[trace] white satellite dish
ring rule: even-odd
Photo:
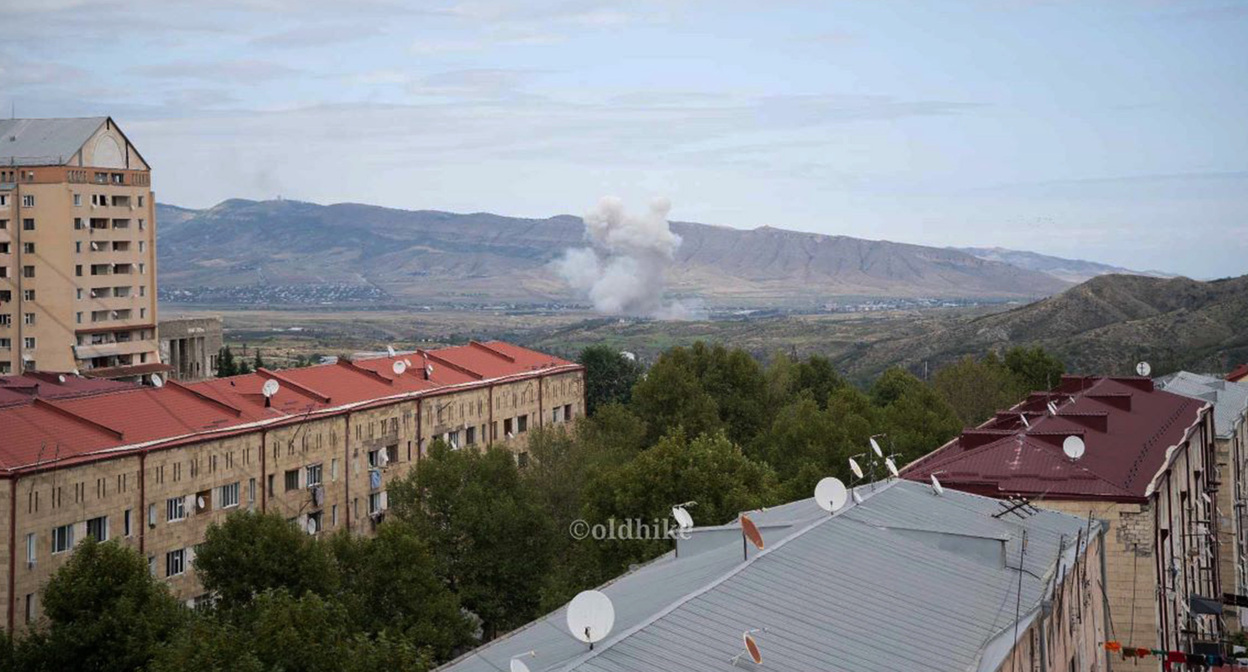
[[[899,472],[894,462],[890,456],[889,458],[885,458],[885,464],[892,477],[899,477]]]
[[[389,463],[389,459],[388,450],[382,449],[378,451],[377,459],[376,457],[377,463],[381,466],[385,466]]]
[[[937,495],[943,495],[944,489],[934,473],[930,478],[931,484],[933,491]]]
[[[405,358],[403,361],[405,365],[410,369],[412,365],[410,359]]]
[[[632,361],[636,361],[636,356],[634,353],[627,351],[622,351],[620,354],[623,358]]]
[[[694,522],[688,511],[682,506],[677,506],[672,508],[672,516],[677,521],[679,528],[683,530],[692,528],[694,526]]]
[[[1078,460],[1084,455],[1086,448],[1085,442],[1079,436],[1068,436],[1063,442],[1062,449],[1066,456],[1072,460]]]
[[[856,488],[851,491],[853,501],[857,504],[862,504],[863,500],[862,496],[859,493]]]
[[[850,457],[848,460],[851,471],[855,476],[860,479],[863,478],[863,472],[860,466],[854,458]]]
[[[425,374],[426,378],[431,378],[434,372],[434,368],[432,364],[426,364],[425,369]]]
[[[880,446],[874,437],[870,437],[869,439],[871,447],[873,451],[877,457],[883,457],[884,455],[882,450]]]
[[[1030,424],[1025,415],[1020,412],[1019,417],[1025,428],[1030,429]]]
[[[262,385],[262,394],[267,398],[271,398],[277,394],[280,389],[280,385],[277,380],[269,379]]]
[[[530,672],[530,667],[520,658],[525,657],[535,657],[536,655],[535,651],[531,651],[514,657],[510,660],[509,667],[509,672]]]
[[[572,635],[578,640],[591,645],[605,638],[610,632],[614,624],[615,614],[612,602],[604,593],[594,590],[588,590],[580,593],[568,604],[566,615],[567,625]]]
[[[397,361],[393,363],[392,368],[393,372],[397,375],[400,376],[405,372],[407,367],[404,361]]]
[[[1136,369],[1137,374],[1142,377],[1148,377],[1151,372],[1151,367],[1149,363],[1145,361],[1142,361],[1137,364]]]
[[[58,377],[58,382],[62,384],[66,383],[66,376],[63,374],[59,374]]]
[[[1205,504],[1212,504],[1212,500],[1208,494],[1207,492],[1202,492],[1201,495],[1202,499],[1207,503]]]
[[[1050,415],[1056,415],[1058,410],[1056,405],[1054,402],[1050,401],[1046,403],[1046,407]]]
[[[814,497],[818,506],[827,512],[835,512],[844,506],[848,499],[848,492],[845,485],[839,479],[832,477],[825,477],[818,482],[814,491]]]
[[[388,355],[390,358],[394,358],[396,356],[396,352],[394,348],[390,345],[387,345],[387,351]]]
[[[508,439],[512,439],[514,438],[514,434],[513,433],[509,431],[510,432],[506,432],[506,438]]]
[[[150,379],[152,386],[156,388],[161,388],[164,384],[164,380],[157,374],[151,374]],[[64,378],[65,377],[61,376],[62,382],[64,382]]]
[[[197,508],[201,509],[205,508],[206,503],[203,497],[197,497],[196,502]]]
[[[317,533],[317,526],[315,518],[309,518],[307,522],[307,534],[313,535]]]

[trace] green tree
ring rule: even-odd
[[[699,341],[690,348],[693,367],[704,390],[713,398],[722,423],[730,440],[742,445],[755,437],[767,424],[770,410],[766,378],[762,367],[756,359],[745,351],[737,348],[729,349],[720,344],[709,345]]]
[[[230,514],[223,522],[210,525],[195,557],[195,569],[205,589],[215,595],[221,608],[229,609],[250,603],[258,594],[271,589],[285,589],[298,598],[306,593],[329,594],[337,588],[337,575],[332,557],[317,540],[276,514],[240,511]]]
[[[218,356],[216,377],[227,377],[237,375],[238,372],[237,363],[231,349],[228,345],[219,350]]]
[[[991,353],[979,362],[969,356],[939,369],[933,377],[932,386],[946,403],[952,408],[964,426],[976,426],[994,415],[996,411],[1007,408],[1015,403],[1026,394],[1027,390],[1023,382]]]
[[[145,668],[162,643],[172,639],[188,615],[186,609],[150,574],[147,561],[136,551],[115,542],[99,543],[89,537],[78,545],[69,560],[55,572],[43,591],[44,620],[17,645],[14,655],[15,668],[21,670],[72,670],[127,671]]]
[[[899,454],[898,466],[928,453],[958,434],[963,426],[953,409],[928,385],[898,367],[885,372],[872,388],[872,398],[879,407],[879,432],[887,435],[887,445]]]
[[[266,365],[262,357],[261,352],[259,348],[257,348],[254,356],[253,369],[255,370],[259,370],[266,367]]]
[[[355,627],[373,635],[386,632],[392,639],[409,641],[429,650],[435,658],[446,659],[458,647],[471,643],[468,620],[461,613],[458,599],[443,584],[434,570],[433,559],[425,542],[410,525],[400,521],[387,521],[380,525],[375,536],[369,539],[343,531],[329,541],[341,573],[340,599],[347,608],[348,620]]]
[[[596,345],[585,348],[580,354],[578,362],[585,367],[585,383],[587,414],[591,416],[601,407],[610,403],[626,404],[630,401],[633,387],[640,377],[643,370],[640,364],[607,345]]]
[[[698,525],[715,525],[732,521],[739,513],[773,503],[775,478],[769,466],[750,459],[722,433],[688,440],[684,433],[676,430],[626,464],[604,471],[591,480],[586,492],[583,518],[592,524],[640,520],[648,522],[669,520],[672,505],[688,501],[698,502],[690,511]],[[587,539],[578,543],[580,547],[595,556],[601,579],[610,578],[627,568],[629,564],[647,560],[671,548],[671,542],[664,540],[630,540],[600,541]]]
[[[450,449],[444,442],[434,441],[420,468],[387,486],[392,515],[411,524],[421,539],[427,540],[438,576],[459,596],[462,605],[481,618],[487,637],[518,626],[536,616],[541,597],[541,578],[548,570],[555,537],[548,513],[542,509],[536,496],[522,481],[511,452],[496,446],[482,452]]]
[[[648,426],[647,442],[651,443],[675,428],[683,428],[690,436],[717,432],[722,426],[716,401],[703,387],[692,354],[688,349],[677,347],[664,352],[633,389],[632,408],[639,417],[646,419]]]
[[[1043,348],[1037,346],[1032,348],[1016,347],[1006,352],[1004,359],[1005,366],[1014,374],[1029,391],[1049,390],[1060,383],[1061,377],[1065,371],[1065,366],[1060,360],[1046,352]]]

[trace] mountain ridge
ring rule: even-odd
[[[204,210],[177,209],[158,204],[161,286],[183,294],[266,285],[301,289],[319,285],[368,290],[369,300],[406,304],[435,303],[578,302],[550,265],[567,249],[584,245],[584,229],[580,218],[565,214],[542,219],[509,217],[488,213],[453,213],[431,210],[406,210],[353,203],[322,205],[298,201],[255,201],[231,199]],[[1039,298],[1067,288],[1069,283],[1042,273],[944,248],[786,230],[767,225],[750,230],[687,222],[671,222],[672,230],[683,238],[667,284],[672,296],[701,298],[711,305],[781,305],[814,307],[852,297],[1022,300]]]

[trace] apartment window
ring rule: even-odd
[[[36,274],[35,271],[35,267],[31,265],[23,266],[22,272],[23,278],[34,278]]]
[[[139,251],[144,253],[145,249],[145,241],[139,241],[138,245],[139,247]]]
[[[338,505],[334,504],[331,508],[331,526],[337,527],[338,523]]]
[[[35,195],[23,195],[22,199],[22,203],[23,207],[27,208],[35,206]]]
[[[132,527],[132,509],[125,509],[123,516],[123,532],[125,537],[131,537],[133,532]]]
[[[153,504],[149,504],[148,515],[148,527],[154,528],[156,524],[157,520],[157,508],[155,503],[151,503]]]
[[[32,350],[36,349],[36,341],[35,337],[24,337],[24,348],[27,350]]]
[[[323,516],[321,511],[316,511],[308,514],[307,519],[308,522],[307,531],[311,533],[315,533],[320,532],[323,528],[322,524]]]
[[[157,571],[156,556],[149,556],[148,559],[149,570],[149,574],[153,577],[157,577]]]
[[[145,297],[145,291],[146,287],[144,285],[140,285],[139,288],[139,297]]]
[[[82,241],[75,241],[75,253],[77,254],[81,254],[82,250]]]
[[[269,495],[273,495],[275,492],[275,474],[269,474],[268,477],[267,490]]]
[[[8,227],[8,220],[0,219],[0,230],[6,230]],[[3,202],[0,202],[0,205],[3,205]],[[1,200],[4,197],[0,197]]]
[[[106,516],[102,516],[95,518],[89,519],[86,524],[87,534],[93,537],[100,542],[108,541],[108,521]]]
[[[138,263],[139,274],[145,274],[145,264],[141,263],[139,265]]]
[[[318,486],[321,485],[322,479],[322,464],[317,464],[315,465],[311,465],[306,468],[306,483],[308,487]]]
[[[256,499],[256,479],[254,478],[249,479],[248,498],[249,503],[254,503]]]
[[[382,492],[368,494],[368,513],[371,515],[377,514],[384,510],[385,493]]]
[[[35,220],[31,218],[23,219],[23,230],[27,231],[31,231],[35,230]]]
[[[186,549],[180,549],[171,551],[166,554],[166,576],[177,576],[183,574],[186,568]]]
[[[563,417],[565,421],[572,419],[572,405],[567,403],[564,407]]]
[[[239,505],[240,484],[237,482],[222,486],[219,488],[220,508],[226,508],[233,507]]]
[[[76,217],[74,220],[74,230],[84,230],[85,226],[82,218]]]
[[[513,426],[513,419],[509,418],[503,421],[503,426],[504,434],[506,438],[511,438],[513,434],[512,428]]]
[[[336,457],[331,460],[331,480],[336,481],[338,477],[338,461]]]
[[[25,595],[25,622],[28,624],[32,622],[35,618],[36,606],[36,594],[31,593]]]
[[[25,301],[35,301],[35,290],[31,289],[23,290],[23,297]]]
[[[74,535],[73,524],[56,527],[52,531],[52,553],[56,554],[68,551],[73,547],[74,541]]]
[[[141,218],[138,221],[138,226],[140,230],[145,230],[145,220]]]
[[[137,198],[139,208],[140,207],[144,207],[145,203],[145,196],[140,194]]]
[[[7,278],[8,276],[8,271],[7,267],[1,266],[0,267],[0,278]]]
[[[0,242],[0,254],[10,254],[10,243],[6,242]]]
[[[83,312],[79,311],[77,312],[76,313],[76,323],[80,325],[83,321]]]
[[[285,491],[289,492],[290,491],[299,489],[299,469],[294,470],[287,470],[285,473]]]
[[[81,194],[75,193],[73,196],[73,205],[76,207],[82,207],[82,201]]]
[[[468,427],[465,431],[465,441],[467,445],[474,445],[476,442],[476,427]]]
[[[185,499],[180,497],[167,498],[166,509],[167,514],[166,519],[169,522],[179,521],[185,519],[186,515],[185,508]]]
[[[24,313],[23,318],[23,324],[28,325],[34,325],[36,320],[35,313]]]
[[[36,562],[36,536],[33,532],[26,535],[26,561],[28,566],[33,567]]]
[[[527,451],[521,451],[516,455],[517,462],[517,466],[522,469],[527,467],[529,463],[529,455]]]
[[[8,204],[8,195],[0,195],[0,207],[6,207]]]
[[[11,339],[7,338],[0,338],[0,350],[6,350],[11,349]]]
[[[523,433],[527,431],[528,419],[528,415],[522,415],[517,417],[518,432]]]
[[[23,254],[34,254],[36,249],[35,247],[35,243],[31,242],[24,242],[23,245]]]
[[[75,265],[75,274],[78,278],[83,276],[83,265]],[[79,298],[81,298],[81,290],[79,290],[80,295]]]

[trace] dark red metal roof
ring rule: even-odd
[[[1248,363],[1237,366],[1232,372],[1226,376],[1226,380],[1232,382],[1242,382],[1246,379],[1248,379]]]
[[[1147,497],[1152,479],[1167,462],[1169,449],[1182,443],[1210,406],[1201,401],[1155,389],[1149,378],[1099,378],[1067,376],[1054,391],[1030,394],[1027,399],[957,438],[903,469],[902,478],[925,482],[934,473],[944,486],[990,496],[1018,495],[1056,499],[1098,499],[1137,501]],[[1061,446],[1070,435],[1082,438],[1087,450],[1077,462],[1066,457]],[[1057,411],[1051,415],[1049,404]]]
[[[417,353],[279,371],[266,371],[187,384],[171,381],[159,388],[65,376],[79,392],[60,397],[43,394],[47,386],[41,385],[38,399],[25,388],[0,390],[0,472],[39,470],[201,440],[208,436],[224,436],[253,429],[257,423],[278,424],[298,421],[312,413],[336,413],[423,395],[435,395],[548,372],[580,370],[579,364],[501,342],[487,342]],[[261,390],[268,379],[277,379],[280,388],[267,405]],[[402,359],[412,361],[402,374],[396,374],[394,364]],[[432,376],[425,376],[425,363],[432,364]]]
[[[29,403],[33,398],[60,399],[112,391],[135,388],[135,384],[106,380],[99,380],[64,374],[37,372],[28,372],[15,376],[0,376],[0,407],[16,404]]]

